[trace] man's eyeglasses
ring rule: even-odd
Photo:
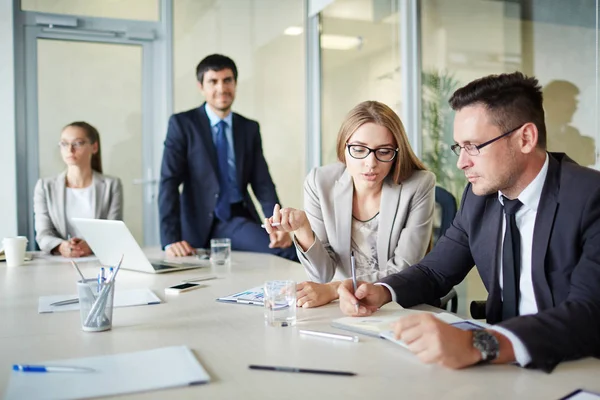
[[[364,159],[369,156],[373,152],[377,160],[381,162],[389,162],[393,161],[396,156],[398,149],[388,148],[384,148],[372,149],[368,147],[361,145],[357,145],[347,144],[348,151],[350,156],[356,159]]]
[[[58,142],[59,147],[63,150],[69,150],[72,148],[76,150],[80,149],[81,148],[86,145],[89,141],[80,140],[69,143],[70,142],[62,141]]]
[[[520,125],[520,126],[510,130],[490,140],[479,145],[470,144],[466,144],[463,146],[458,145],[460,144],[455,144],[450,146],[451,150],[458,156],[460,156],[460,150],[463,149],[471,156],[475,156],[479,154],[481,149],[489,145],[521,128],[524,125]]]

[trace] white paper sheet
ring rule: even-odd
[[[48,366],[71,366],[92,368],[96,372],[50,373],[32,373],[12,371],[6,396],[6,400],[21,399],[35,400],[56,399],[75,399],[116,395],[184,386],[210,382],[210,377],[187,346],[175,346],[136,352],[94,357],[49,361],[27,360],[9,360],[13,363],[24,363]],[[167,397],[165,393],[158,397]]]
[[[54,262],[65,262],[65,263],[73,261],[77,263],[96,261],[98,261],[98,257],[94,256],[81,257],[77,258],[69,258],[58,255],[53,255],[41,252],[35,252],[34,255],[34,259],[43,259],[48,260]]]
[[[146,288],[144,289],[122,290],[116,290],[114,297],[114,307],[123,307],[145,305],[160,304],[161,301],[150,289]],[[64,295],[42,296],[39,298],[38,309],[38,313],[47,313],[79,310],[79,303],[57,306],[51,306],[50,304],[60,301],[79,298],[77,294],[72,294],[70,295]]]

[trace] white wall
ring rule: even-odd
[[[0,0],[0,53],[2,57],[0,64],[0,144],[0,171],[2,171],[3,194],[0,199],[0,238],[17,234],[16,177],[15,125],[14,67],[13,12],[13,0]]]

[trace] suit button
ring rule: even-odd
[[[218,199],[219,195],[218,193],[215,193],[214,197]]]
[[[209,218],[212,218],[213,217],[213,213],[212,212],[208,214]]]

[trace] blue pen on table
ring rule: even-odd
[[[97,372],[94,369],[85,367],[61,366],[54,366],[32,365],[24,365],[16,364],[12,366],[14,371],[25,372],[36,372],[40,373],[55,372]]]
[[[101,271],[100,271],[102,282],[103,284],[106,280],[105,273],[105,268],[103,267],[101,267]]]
[[[352,250],[351,255],[351,272],[353,285],[353,289],[354,293],[352,294],[355,294],[357,289],[356,270],[356,269],[354,253]],[[355,305],[356,312],[358,313],[359,308],[359,304],[357,302]]]

